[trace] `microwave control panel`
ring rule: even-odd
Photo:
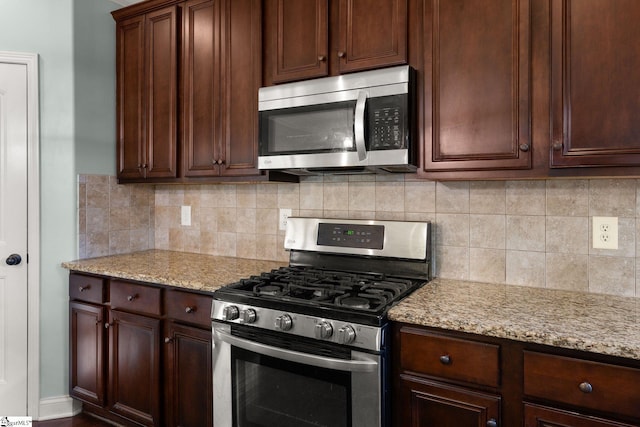
[[[407,106],[406,95],[395,95],[370,99],[368,107],[368,127],[369,133],[368,138],[370,142],[369,150],[402,149],[406,147],[405,142],[405,136],[407,133],[406,124]]]

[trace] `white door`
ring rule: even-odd
[[[27,66],[23,64],[4,63],[0,62],[0,416],[27,416],[27,329],[28,325],[27,276],[27,132]]]

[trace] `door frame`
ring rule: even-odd
[[[39,140],[39,79],[38,54],[0,51],[0,62],[25,65],[27,73],[27,186],[28,190],[27,201],[27,262],[28,322],[27,331],[28,335],[27,346],[27,412],[34,420],[38,420],[40,403],[40,349],[39,342],[40,300],[39,296],[40,286],[40,223]]]

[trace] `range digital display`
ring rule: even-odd
[[[383,250],[384,238],[384,226],[380,225],[341,224],[326,223],[319,223],[318,230],[317,244],[321,246],[334,246]]]

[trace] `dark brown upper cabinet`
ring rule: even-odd
[[[174,5],[120,21],[117,25],[117,142],[118,178],[125,179],[175,178],[177,173],[176,145],[177,141],[177,49],[178,11]]]
[[[266,38],[265,43],[272,43],[266,51],[273,63],[273,83],[277,83],[319,77],[328,76],[328,56],[329,52],[328,35],[328,0],[265,0],[265,19],[268,20],[265,27]]]
[[[248,176],[254,177],[262,174],[257,167],[257,91],[261,84],[261,0],[190,0],[186,1],[150,0],[113,12],[117,27],[117,63],[118,177],[120,182],[186,182],[209,178]]]
[[[640,83],[640,2],[632,0],[552,0],[551,5],[551,143],[551,167],[613,166],[640,166],[640,98],[638,94]]]
[[[423,86],[422,90],[423,134],[424,142],[422,175],[435,171],[469,171],[530,169],[532,164],[532,143],[530,127],[531,101],[531,12],[530,0],[425,0],[423,14]]]
[[[264,33],[264,56],[265,62],[264,85],[308,79],[407,63],[408,15],[407,0],[265,0],[264,5],[265,28]]]
[[[257,92],[261,82],[261,15],[260,2],[256,0],[191,0],[184,4],[183,77],[183,130],[182,145],[184,177],[244,176],[261,174],[257,167]]]

